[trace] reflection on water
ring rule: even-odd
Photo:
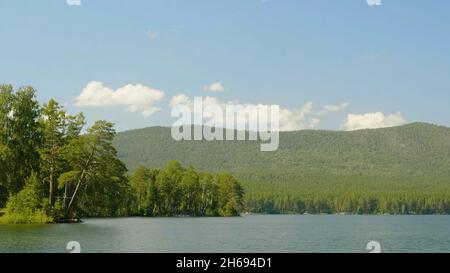
[[[80,242],[82,252],[367,252],[366,246],[369,241],[379,241],[383,252],[450,252],[450,216],[358,216],[266,215],[253,215],[244,217],[228,218],[130,218],[108,219],[87,219],[81,224],[34,225],[0,226],[0,252],[68,252],[66,248],[67,242],[74,241]]]

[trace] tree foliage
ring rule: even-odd
[[[53,218],[47,214],[49,207],[48,200],[42,198],[43,195],[40,183],[36,174],[34,173],[27,179],[25,187],[16,195],[12,196],[7,203],[6,212],[7,212],[6,216],[0,218],[0,222],[13,224],[20,223],[45,223],[52,222]]]
[[[115,133],[112,124],[104,121],[98,121],[84,133],[81,133],[85,124],[83,114],[73,116],[68,114],[55,100],[51,100],[41,107],[35,97],[35,91],[32,87],[19,88],[15,93],[11,86],[0,86],[0,156],[0,208],[6,204],[6,214],[1,220],[13,223],[21,222],[29,223],[80,217],[85,215],[106,216],[114,216],[127,213],[128,207],[123,203],[130,197],[128,181],[126,175],[127,170],[124,165],[117,157],[112,143]]]
[[[30,176],[32,172],[39,170],[39,154],[36,149],[41,144],[41,133],[37,119],[40,114],[40,108],[35,96],[35,90],[31,87],[19,88],[14,94],[12,86],[0,86],[0,138],[2,142],[1,148],[7,157],[3,162],[3,168],[5,168],[3,185],[5,185],[9,192],[14,194],[20,191],[24,187],[26,179]]]
[[[211,215],[229,216],[238,214],[242,207],[243,192],[239,183],[230,175],[217,175],[198,173],[191,168],[183,168],[179,162],[173,161],[163,170],[150,170],[142,167],[132,176],[130,184],[125,164],[118,158],[117,149],[112,145],[116,134],[113,124],[106,121],[97,121],[89,128],[85,129],[85,120],[83,114],[70,115],[53,98],[41,106],[35,98],[35,90],[31,87],[18,88],[15,92],[12,86],[4,85],[0,87],[0,208],[6,207],[6,215],[0,218],[3,223],[43,223],[55,221],[63,221],[85,217],[106,217],[136,215],[163,216],[182,215],[202,216]]]
[[[228,174],[219,174],[201,173],[197,172],[191,167],[185,168],[177,161],[170,161],[165,169],[148,169],[144,167],[138,168],[130,178],[131,187],[135,202],[134,207],[134,213],[138,215],[159,216],[173,216],[177,215],[198,216],[236,216],[241,212],[243,205],[243,197],[244,193],[242,188],[238,181]]]
[[[112,145],[112,141],[115,135],[113,124],[103,121],[97,121],[92,127],[88,129],[87,133],[71,140],[63,149],[62,153],[64,158],[68,163],[70,167],[69,171],[62,174],[59,180],[59,188],[64,189],[65,195],[63,205],[65,216],[68,217],[72,215],[75,206],[86,215],[107,216],[122,215],[126,210],[121,205],[127,191],[128,183],[125,174],[127,170],[125,166],[116,156],[116,150]],[[85,190],[80,193],[81,188]],[[78,203],[74,202],[79,199]]]

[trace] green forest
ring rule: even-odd
[[[144,167],[138,168],[130,178],[130,182],[133,193],[136,197],[133,211],[138,215],[153,216],[172,216],[176,215],[193,216],[234,216],[239,214],[243,207],[243,188],[234,177],[228,174],[197,173],[192,167],[183,168],[178,161],[170,161],[165,169],[148,169]]]
[[[130,176],[124,163],[118,158],[116,148],[112,145],[116,134],[112,123],[105,121],[96,121],[90,128],[85,128],[86,124],[84,114],[70,115],[53,99],[41,106],[36,97],[36,91],[31,87],[26,87],[15,90],[9,85],[0,85],[0,211],[5,214],[0,217],[0,223],[39,223],[66,222],[86,217],[151,216],[237,216],[243,208],[243,189],[237,180],[228,174],[197,173],[192,167],[184,168],[176,161],[170,161],[165,169],[152,169],[140,168]]]
[[[117,149],[119,157],[132,171],[141,165],[157,168],[164,166],[168,160],[175,159],[184,164],[191,164],[201,171],[210,172],[224,171],[230,173],[241,182],[246,194],[244,198],[245,210],[256,213],[308,213],[313,214],[326,213],[371,214],[450,214],[450,128],[423,123],[414,123],[397,127],[347,132],[337,131],[306,130],[280,133],[280,148],[274,152],[259,152],[260,143],[253,141],[174,141],[171,137],[170,128],[154,127],[118,133],[113,143]]]

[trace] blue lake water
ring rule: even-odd
[[[339,252],[368,252],[365,247],[369,241],[376,241],[380,243],[382,252],[450,252],[450,216],[348,216],[326,215],[251,215],[242,217],[228,218],[128,218],[106,219],[86,219],[80,224],[30,225],[0,225],[0,252],[68,252],[66,248],[68,241],[76,241],[80,243],[82,252],[227,252]]]

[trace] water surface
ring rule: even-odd
[[[450,216],[363,216],[311,215],[253,215],[244,217],[228,218],[128,218],[106,219],[86,219],[80,224],[30,225],[0,225],[0,252],[68,252],[65,247],[69,241],[79,241],[82,252],[362,252],[367,252],[366,246],[369,241],[377,241],[381,244],[383,252],[450,252]]]

